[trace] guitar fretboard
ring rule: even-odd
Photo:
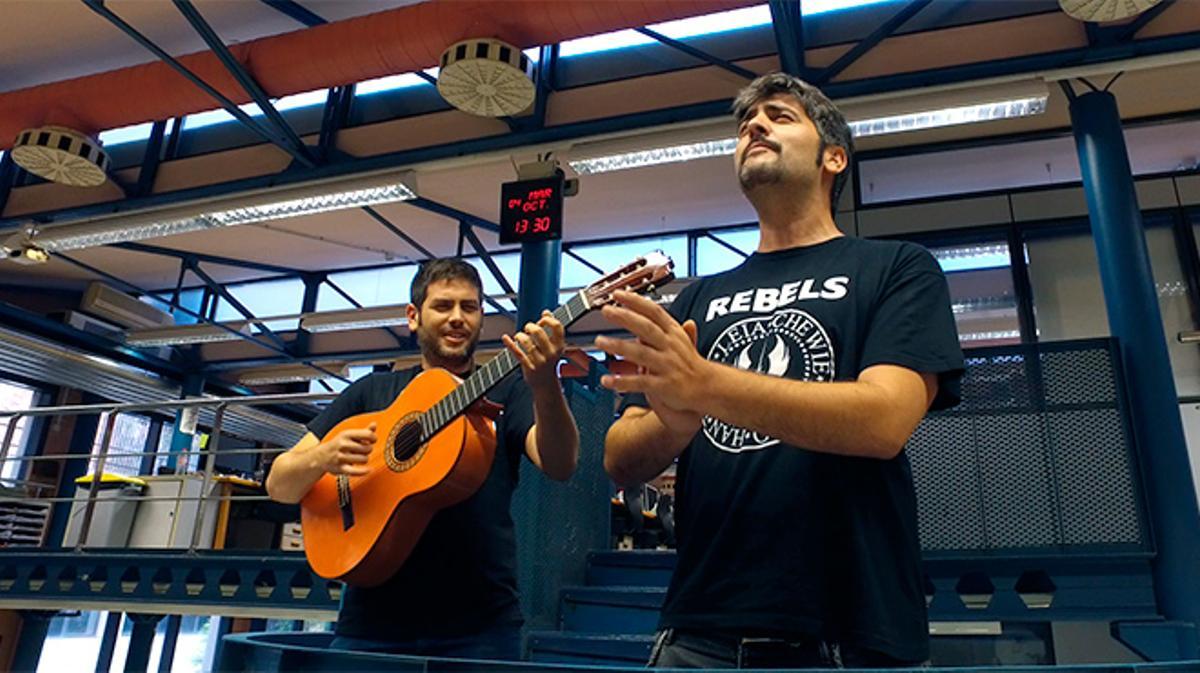
[[[421,417],[422,434],[421,441],[426,442],[457,417],[477,402],[506,376],[521,365],[511,351],[505,350],[480,367],[452,392],[428,409]],[[582,290],[553,312],[554,317],[567,328],[590,310],[584,294]]]

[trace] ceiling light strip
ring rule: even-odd
[[[854,137],[863,137],[1041,114],[1046,110],[1047,96],[1035,96],[1025,98],[931,110],[848,122]],[[581,176],[655,165],[675,163],[704,158],[733,155],[738,141],[730,138],[626,152],[569,161],[570,166]]]

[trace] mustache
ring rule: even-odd
[[[747,144],[746,153],[755,146],[758,145],[762,145],[774,151],[779,152],[781,149],[780,145],[764,137],[764,138],[754,138],[748,146]],[[743,154],[744,157],[745,152]]]

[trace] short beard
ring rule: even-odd
[[[441,347],[439,335],[419,325],[416,334],[419,347],[422,354],[431,365],[441,367],[453,371],[462,371],[468,369],[472,361],[480,335],[476,334],[467,342],[461,351],[450,352]]]
[[[757,164],[748,166],[743,164],[738,172],[738,179],[743,192],[749,192],[759,187],[778,183],[782,181],[783,172],[778,160],[768,165],[761,165]]]

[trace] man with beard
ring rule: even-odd
[[[667,594],[651,662],[652,666],[722,668],[889,667],[920,664],[929,652],[915,497],[904,445],[928,409],[957,404],[963,363],[945,279],[936,260],[925,249],[907,242],[862,240],[841,235],[832,217],[852,158],[851,132],[841,112],[817,88],[786,74],[770,74],[753,81],[734,101],[738,140],[734,163],[742,190],[759,215],[760,240],[756,252],[735,269],[691,283],[667,311],[643,298],[619,292],[617,306],[605,306],[604,316],[638,337],[632,341],[598,337],[597,346],[638,366],[628,373],[605,376],[603,384],[627,395],[622,415],[606,436],[605,468],[618,483],[644,483],[678,459],[676,490],[677,567]]]
[[[564,327],[546,310],[536,325],[529,322],[515,338],[502,338],[521,364],[522,376],[510,375],[486,395],[504,409],[497,423],[497,445],[492,466],[483,486],[467,500],[436,513],[400,570],[380,587],[345,587],[332,648],[433,656],[514,660],[519,658],[521,617],[516,586],[515,538],[510,508],[522,453],[549,477],[563,482],[574,472],[578,454],[578,433],[560,386],[556,367],[564,346]],[[364,429],[347,430],[322,442],[321,438],[346,417],[387,408],[421,370],[440,367],[464,378],[474,369],[474,353],[483,322],[481,281],[475,268],[456,258],[424,262],[413,281],[407,315],[409,328],[417,337],[421,353],[421,365],[408,370],[372,374],[353,383],[307,426],[310,432],[272,464],[265,486],[273,499],[297,504],[323,474],[362,475],[378,429],[374,424]]]

